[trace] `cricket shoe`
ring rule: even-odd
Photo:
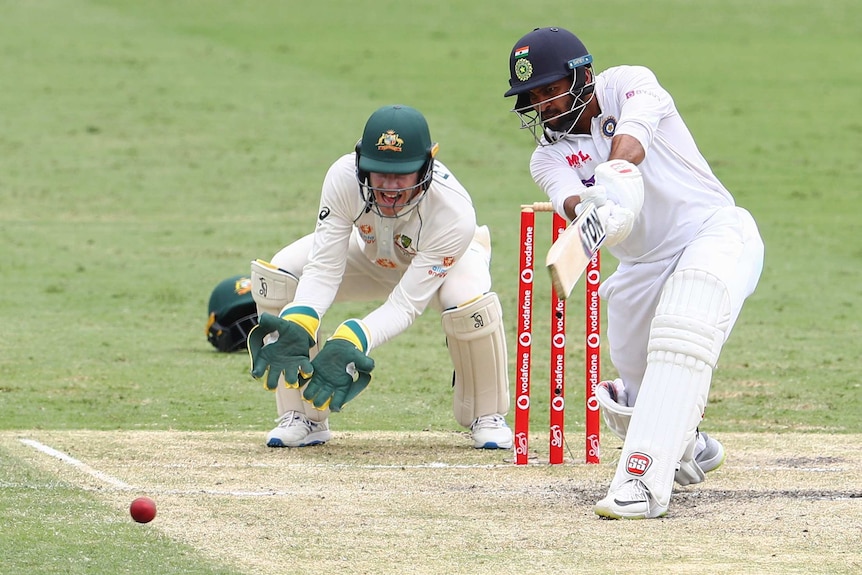
[[[594,512],[601,517],[612,519],[642,519],[663,517],[667,512],[667,506],[661,506],[653,499],[649,491],[639,479],[632,479],[624,483],[597,503],[594,508]]]
[[[508,426],[504,417],[498,414],[492,414],[479,417],[474,420],[470,427],[471,433],[475,448],[480,449],[511,449],[513,446],[513,435],[511,430]]]
[[[275,420],[279,424],[267,435],[267,447],[302,447],[326,443],[331,438],[331,434],[329,429],[328,418],[321,422],[315,422],[308,419],[303,413],[296,411],[287,411],[279,418]]]
[[[675,474],[675,482],[682,486],[699,483],[705,479],[705,474],[719,468],[724,462],[726,458],[726,453],[722,443],[703,432],[698,432],[697,443],[695,448],[696,454],[692,461],[681,462]]]

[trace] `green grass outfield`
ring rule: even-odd
[[[289,571],[290,555],[244,560],[219,554],[177,534],[200,503],[187,493],[171,501],[186,518],[170,524],[170,511],[142,530],[118,511],[126,490],[90,485],[46,463],[17,438],[63,439],[65,453],[96,470],[111,458],[92,454],[114,432],[132,445],[157,435],[182,476],[186,434],[230,434],[232,449],[248,452],[248,467],[298,455],[259,449],[275,415],[273,398],[248,376],[245,356],[217,354],[204,338],[207,299],[214,285],[313,229],[322,175],[333,160],[353,147],[371,110],[399,101],[424,111],[444,161],[471,192],[481,221],[492,227],[494,281],[515,340],[518,204],[543,199],[527,173],[533,139],[521,130],[506,98],[508,53],[515,40],[535,26],[558,25],[573,29],[589,47],[599,70],[618,64],[647,64],[671,92],[706,158],[740,203],[754,213],[767,247],[761,284],[744,309],[715,374],[704,427],[716,433],[784,438],[789,459],[798,443],[804,468],[840,467],[840,451],[825,462],[812,438],[834,438],[836,445],[858,446],[862,427],[858,349],[862,334],[861,113],[862,44],[857,37],[862,8],[856,0],[688,1],[562,3],[547,1],[337,1],[0,0],[0,432],[0,573],[245,573]],[[415,433],[459,434],[451,413],[450,364],[438,318],[430,312],[400,338],[376,351],[373,386],[331,420],[335,433],[351,434],[401,433],[404,458],[435,460],[436,447],[416,440]],[[569,352],[568,437],[574,463],[582,458],[582,351],[574,344]],[[582,470],[575,464],[532,477],[542,491]],[[135,480],[133,467],[112,472],[137,490],[165,494],[169,486]],[[344,304],[328,313],[323,330],[371,308]],[[533,386],[540,406],[548,363],[537,346]],[[305,539],[310,555],[334,551],[307,532],[279,536]],[[534,415],[535,446],[541,459],[546,407]],[[581,313],[577,298],[570,313],[569,341],[579,341]],[[855,572],[860,565],[839,556],[825,573]],[[858,529],[862,516],[857,497],[841,509]],[[228,531],[243,526],[243,510],[226,510]],[[462,571],[482,572],[485,564],[465,552]],[[430,557],[415,572],[453,572]],[[682,564],[698,559],[695,545],[676,550]],[[590,480],[604,486],[613,468],[603,464]],[[619,532],[598,519],[577,528]],[[862,490],[857,482],[835,488],[848,497]],[[783,563],[772,566],[777,573],[810,572]],[[136,456],[126,444],[114,465]],[[589,507],[576,496],[560,506]],[[605,572],[614,573],[612,557],[602,557]],[[214,464],[210,481],[217,482],[223,469]],[[248,522],[266,520],[257,507]],[[712,571],[737,572],[711,561]],[[548,326],[537,312],[536,333]],[[331,572],[353,572],[348,562]]]

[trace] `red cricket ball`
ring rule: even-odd
[[[147,497],[140,497],[133,500],[129,508],[132,518],[139,523],[147,523],[153,520],[156,515],[156,506],[154,501]]]

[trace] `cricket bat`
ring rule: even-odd
[[[561,233],[549,250],[546,259],[546,265],[550,273],[552,283],[558,297],[565,299],[569,297],[573,289],[591,260],[601,247],[606,237],[605,231],[603,227],[594,204],[590,202],[585,205],[585,209],[567,229]]]

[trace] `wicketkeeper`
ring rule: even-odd
[[[454,370],[454,419],[471,431],[474,448],[511,449],[513,437],[505,419],[509,406],[507,352],[500,301],[491,288],[490,263],[491,249],[488,228],[477,225],[473,203],[465,188],[436,157],[438,145],[432,141],[426,120],[420,112],[408,106],[390,105],[373,112],[354,151],[338,159],[329,169],[324,180],[315,231],[280,250],[269,262],[259,260],[251,262],[252,290],[261,322],[248,338],[253,377],[264,379],[267,388],[275,391],[278,425],[266,436],[269,447],[302,447],[330,440],[329,413],[339,411],[369,385],[374,364],[369,354],[408,328],[429,306],[440,311]],[[333,302],[379,300],[384,303],[364,317],[344,320],[317,351],[319,324]]]
[[[517,97],[514,110],[538,143],[530,162],[531,175],[559,212],[572,221],[587,202],[594,203],[607,235],[605,246],[621,263],[599,290],[607,305],[607,334],[611,359],[620,376],[616,381],[602,382],[596,391],[605,421],[624,442],[621,458],[607,495],[594,506],[597,515],[610,518],[652,518],[666,514],[675,480],[682,485],[697,483],[725,460],[724,446],[699,430],[718,357],[747,297],[754,291],[762,270],[763,244],[752,216],[736,204],[699,151],[670,96],[647,67],[619,66],[594,74],[592,56],[574,34],[561,28],[540,28],[519,39],[509,54],[509,96]]]

